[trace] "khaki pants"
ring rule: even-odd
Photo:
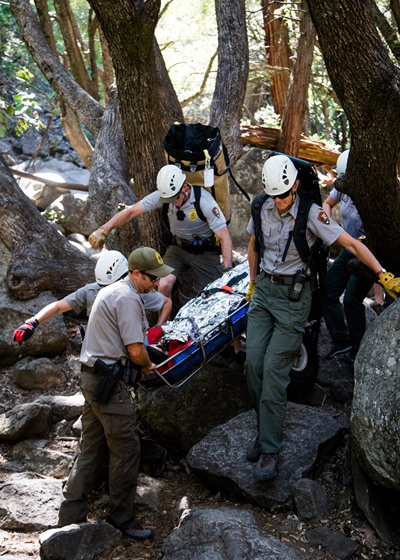
[[[194,287],[196,292],[204,288],[209,283],[222,276],[222,267],[219,255],[213,251],[208,251],[198,255],[190,253],[181,248],[174,245],[169,245],[163,258],[165,263],[175,269],[173,274],[178,277],[182,276],[187,272],[187,268],[191,268],[195,274],[196,284]]]
[[[287,403],[286,390],[290,380],[290,371],[295,360],[296,354],[301,345],[305,325],[311,305],[311,289],[308,281],[304,286],[299,300],[292,303],[288,298],[289,285],[274,285],[268,277],[258,277],[254,294],[249,309],[246,336],[246,367],[248,388],[256,410],[261,453],[278,453],[283,443],[283,426]]]
[[[110,454],[109,465],[109,486],[110,498],[107,518],[107,522],[121,529],[130,527],[134,519],[134,504],[140,458],[140,446],[136,418],[136,411],[129,394],[120,382],[116,388],[108,403],[100,405],[91,401],[93,392],[82,387],[82,391],[85,398],[84,411],[82,417],[81,451],[77,457],[63,491],[63,498],[60,508],[58,525],[63,526],[75,523],[85,522],[88,510],[87,497],[92,487],[93,480],[99,463],[104,457],[104,442],[106,442]]]

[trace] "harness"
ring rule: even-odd
[[[309,247],[306,235],[307,224],[309,212],[314,200],[311,194],[307,193],[298,194],[300,199],[298,210],[293,229],[289,235],[281,261],[285,260],[291,241],[293,240],[300,257],[310,271],[310,284],[313,292],[317,292],[324,285],[326,274],[327,249],[322,240],[318,238],[312,248]],[[261,222],[261,211],[262,207],[269,195],[262,193],[255,198],[252,203],[251,210],[255,231],[255,245],[254,249],[259,255],[261,262],[264,252],[264,243]]]
[[[189,241],[175,235],[169,237],[170,239],[169,244],[175,245],[190,253],[197,254],[201,254],[208,251],[217,252],[219,255],[221,250],[219,242],[214,235],[204,239],[194,236],[193,240]],[[207,220],[200,206],[200,202],[202,187],[197,185],[191,185],[194,191],[195,197],[194,205],[198,216],[202,221],[207,222]],[[162,214],[165,225],[169,228],[168,211],[169,203],[164,203],[162,207]]]

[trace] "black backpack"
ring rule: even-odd
[[[300,179],[300,187],[297,192],[300,198],[299,206],[292,236],[289,236],[283,257],[285,257],[292,239],[303,261],[309,267],[311,274],[310,280],[313,294],[312,306],[309,319],[322,317],[321,295],[324,287],[327,269],[328,249],[321,239],[317,239],[313,247],[309,247],[306,236],[307,223],[309,211],[313,202],[322,207],[322,202],[318,177],[313,165],[306,161],[288,156],[294,164],[298,172],[298,179]],[[258,252],[261,260],[264,250],[261,226],[261,210],[262,206],[269,195],[262,193],[253,200],[251,210],[255,231],[255,251]],[[286,155],[273,152],[269,157],[277,155]]]

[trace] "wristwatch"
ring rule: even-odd
[[[231,268],[233,267],[227,267],[223,269],[223,273],[225,273],[233,269]]]

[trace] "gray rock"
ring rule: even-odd
[[[51,360],[45,357],[36,359],[29,358],[25,358],[17,363],[14,367],[13,372],[13,379],[16,385],[25,390],[32,390],[39,389],[46,390],[52,387],[65,383],[66,379],[64,374],[60,371],[57,368]]]
[[[161,479],[155,479],[142,473],[139,473],[137,491],[135,502],[135,507],[137,507],[138,511],[152,512],[154,514],[161,514],[160,503],[160,493],[167,487],[167,483]]]
[[[91,209],[91,205],[88,193],[82,192],[77,192],[71,193],[69,192],[62,195],[50,204],[45,211],[46,213],[51,212],[57,216],[65,229],[72,233],[82,234],[87,236],[97,228],[97,224]]]
[[[256,416],[253,410],[237,416],[223,425],[213,429],[204,439],[190,450],[187,459],[190,468],[209,485],[223,491],[231,496],[237,496],[262,506],[272,512],[287,509],[292,505],[293,500],[291,486],[301,478],[310,474],[323,459],[324,453],[331,452],[341,439],[341,427],[330,414],[289,402],[288,404],[284,428],[285,438],[279,457],[277,476],[272,482],[257,482],[253,475],[253,465],[246,461],[246,448],[256,435]]]
[[[12,475],[8,482],[0,485],[0,527],[8,531],[22,530],[26,532],[33,531],[41,531],[57,525],[58,515],[58,511],[61,499],[61,491],[62,485],[61,481],[53,479],[39,479],[28,476],[24,473],[19,475]]]
[[[212,367],[212,362],[191,379],[187,384],[182,386],[179,390],[163,387],[153,392],[139,392],[139,408],[142,421],[157,440],[169,447],[181,449],[187,452],[192,446],[206,436],[211,429],[217,425],[221,424],[239,413],[249,409],[251,405],[244,373],[233,369]]]
[[[250,512],[224,507],[218,509],[206,509],[194,508],[183,513],[179,527],[169,534],[162,547],[163,560],[225,560],[266,560],[301,560],[295,551],[275,538],[264,534],[259,531],[255,518]]]
[[[0,415],[0,440],[11,441],[20,441],[24,439],[39,437],[46,437],[50,429],[52,420],[51,407],[45,404],[31,403],[24,403],[16,406],[12,409]]]
[[[312,543],[317,546],[320,546],[328,550],[331,555],[342,560],[350,556],[355,553],[359,546],[359,543],[340,534],[326,527],[318,527],[308,530],[305,534],[306,538]]]
[[[400,343],[400,301],[398,300],[389,307],[372,323],[364,336],[355,364],[355,385],[351,419],[351,430],[357,455],[363,469],[376,485],[400,491],[400,471],[399,467],[400,447],[400,395],[398,389],[400,385],[400,356],[398,351]]]
[[[83,524],[71,525],[61,528],[48,530],[40,536],[40,551],[42,560],[89,560],[102,553],[117,546],[122,538],[122,533],[107,523],[81,523]]]
[[[87,169],[83,169],[71,162],[62,161],[55,158],[44,161],[40,160],[36,161],[34,171],[29,165],[29,161],[15,166],[16,169],[41,176],[55,182],[66,182],[84,184],[88,184],[89,177],[90,173]],[[70,191],[59,187],[51,187],[37,181],[29,179],[19,178],[19,186],[23,191],[35,204],[39,209],[44,209],[60,196]]]
[[[13,341],[13,333],[18,327],[44,307],[55,300],[54,296],[49,292],[42,292],[38,297],[24,301],[13,300],[7,295],[4,284],[0,284],[0,367],[8,366],[13,364],[18,360],[27,356],[44,356],[57,355],[63,352],[67,346],[68,340],[67,330],[62,316],[56,316],[37,327],[32,337],[26,342],[20,345]]]
[[[292,487],[292,491],[298,516],[302,521],[313,522],[320,521],[322,516],[332,505],[324,488],[314,480],[306,478],[304,478],[297,481]]]
[[[368,477],[361,467],[355,452],[351,452],[351,463],[354,491],[358,505],[376,532],[383,541],[390,544],[400,550],[400,494],[393,490],[375,485]]]
[[[56,478],[64,478],[68,476],[72,458],[71,456],[49,448],[51,441],[45,440],[28,440],[19,443],[13,447],[12,454],[14,459],[21,462],[25,470],[29,470],[45,476]]]
[[[34,404],[43,404],[51,407],[53,422],[54,424],[64,419],[69,421],[77,419],[83,413],[84,398],[81,392],[78,392],[73,395],[67,396],[60,396],[44,395],[35,400]]]

